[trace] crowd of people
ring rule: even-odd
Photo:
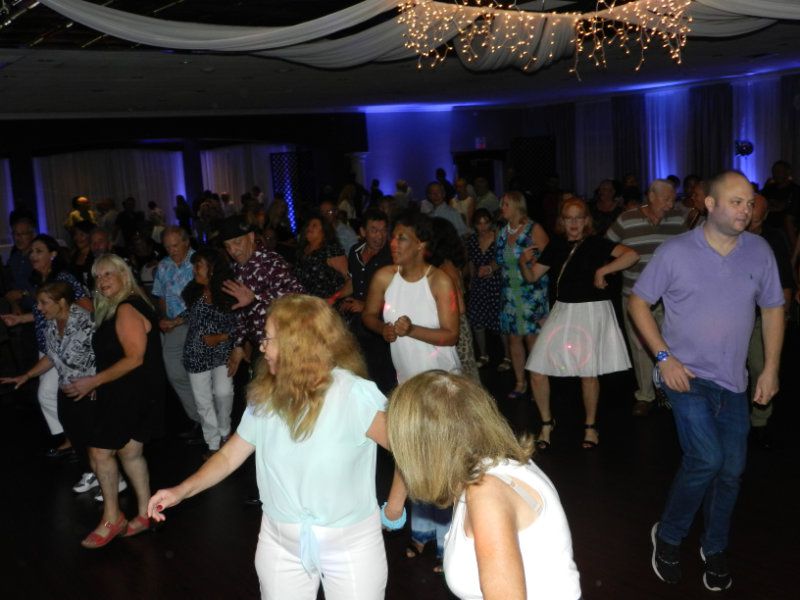
[[[451,589],[461,597],[507,598],[527,594],[576,600],[581,594],[566,518],[550,479],[530,460],[534,449],[545,452],[555,443],[549,377],[579,377],[585,412],[583,450],[599,447],[598,401],[601,375],[633,369],[637,381],[633,415],[646,418],[659,394],[672,406],[684,458],[660,520],[652,529],[654,571],[667,583],[680,580],[680,545],[700,505],[705,503],[704,585],[713,591],[731,587],[725,552],[750,423],[764,438],[777,381],[785,312],[793,291],[800,190],[781,160],[761,193],[738,172],[728,171],[706,180],[669,178],[653,180],[643,195],[634,177],[602,181],[589,201],[559,188],[553,178],[539,195],[518,186],[497,198],[485,178],[447,180],[442,169],[418,202],[404,180],[392,196],[348,182],[337,196],[328,189],[318,203],[293,207],[299,227],[295,235],[284,198],[266,199],[256,186],[236,205],[228,195],[207,193],[192,206],[179,196],[172,226],[152,201],[146,217],[129,197],[115,216],[112,202],[76,197],[66,223],[70,248],[36,229],[30,214],[11,215],[14,244],[4,277],[3,325],[14,333],[24,373],[0,380],[19,388],[38,376],[38,403],[54,441],[49,458],[75,457],[86,466],[75,492],[99,489],[103,520],[81,543],[92,549],[148,530],[166,509],[221,481],[254,453],[263,517],[255,562],[264,598],[314,597],[321,581],[329,598],[382,598],[388,574],[380,530],[404,527],[406,497],[410,497],[411,559],[431,541]],[[181,435],[188,443],[205,444],[204,466],[176,487],[151,492],[143,445],[163,433],[167,381],[193,426]],[[536,434],[517,439],[480,383],[482,369],[512,373],[511,400],[527,398],[530,391],[541,421]],[[374,480],[377,444],[393,452],[397,468],[387,502],[378,510]],[[234,375],[248,367],[247,409],[234,430]],[[127,520],[116,496],[130,483],[136,494],[138,514]],[[502,351],[493,357],[487,337],[495,336]]]

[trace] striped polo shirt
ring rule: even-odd
[[[672,237],[686,231],[685,217],[680,210],[674,208],[666,213],[660,222],[655,226],[639,207],[622,213],[607,230],[606,237],[616,243],[623,244],[635,250],[640,256],[640,260],[634,265],[623,272],[623,296],[628,296],[641,273],[647,265],[656,250],[663,242]]]

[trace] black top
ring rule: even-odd
[[[555,299],[561,302],[569,303],[592,302],[611,299],[608,288],[601,290],[594,286],[595,271],[612,260],[611,253],[617,244],[603,237],[591,236],[580,242],[569,242],[562,237],[553,237],[538,259],[539,263],[549,267],[550,284],[555,290]],[[558,284],[559,274],[572,249],[576,243],[580,244],[567,264]]]
[[[128,303],[150,321],[151,329],[147,335],[147,344],[143,364],[121,377],[97,388],[94,430],[87,444],[93,447],[116,449],[122,448],[131,438],[144,443],[163,434],[163,408],[166,385],[166,379],[161,350],[160,332],[156,313],[141,297],[133,295],[119,304]],[[124,357],[124,350],[116,333],[116,313],[113,318],[105,320],[96,330],[92,343],[96,358],[96,369],[98,373],[110,367]]]
[[[358,300],[365,300],[367,295],[370,283],[375,272],[382,267],[392,264],[391,252],[388,243],[384,245],[382,249],[365,264],[362,259],[362,255],[367,243],[365,243],[351,247],[348,258],[348,268],[352,281],[353,290],[352,297]]]

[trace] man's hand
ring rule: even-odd
[[[679,361],[674,356],[670,355],[667,359],[658,363],[658,368],[660,369],[662,378],[665,384],[672,390],[679,392],[688,392],[690,389],[690,379],[694,379],[695,375]]]
[[[255,299],[255,293],[248,287],[239,281],[233,280],[226,280],[222,286],[224,292],[236,298],[237,303],[231,307],[234,310],[250,305]]]
[[[753,398],[753,402],[760,405],[767,405],[779,389],[779,381],[777,372],[765,370],[761,374],[756,383],[755,393]]]

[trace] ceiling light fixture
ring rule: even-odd
[[[613,47],[619,48],[627,55],[638,51],[639,59],[635,69],[639,70],[645,59],[645,51],[658,42],[679,65],[691,21],[687,11],[691,0],[637,0],[618,4],[617,0],[598,0],[594,11],[583,13],[532,12],[518,7],[516,1],[506,2],[499,0],[454,0],[447,2],[428,0],[400,0],[398,22],[405,25],[405,46],[417,54],[419,67],[426,65],[434,67],[444,61],[449,51],[454,48],[467,64],[487,59],[488,55],[503,53],[510,64],[516,64],[526,70],[534,70],[553,61],[557,44],[566,43],[566,35],[574,49],[574,64],[570,71],[576,73],[581,57],[585,57],[597,67],[606,67],[606,50]]]

